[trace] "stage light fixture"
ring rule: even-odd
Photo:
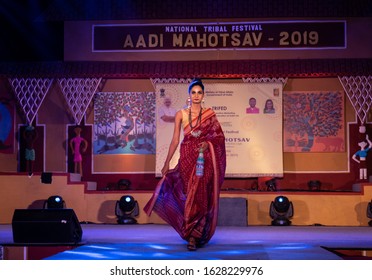
[[[371,219],[372,219],[372,199],[371,202],[368,203],[367,208],[367,217]],[[370,225],[368,226],[372,226],[372,220],[370,220],[368,224]]]
[[[320,191],[321,187],[321,182],[318,180],[312,180],[308,181],[308,187],[310,191]]]
[[[53,195],[55,196],[50,196],[44,203],[44,208],[47,209],[64,209],[65,207],[65,203],[62,197],[58,195]]]
[[[291,201],[285,196],[278,196],[271,202],[270,207],[270,216],[273,220],[272,219],[271,225],[276,226],[287,226],[291,225],[291,223],[290,219],[293,215],[293,205]]]
[[[268,191],[275,191],[277,190],[276,186],[276,182],[275,178],[273,178],[271,179],[266,181],[265,184],[267,188]]]
[[[118,189],[123,190],[130,190],[131,188],[131,181],[127,179],[120,179],[117,184],[118,188]]]
[[[116,202],[115,211],[115,213],[118,219],[117,218],[117,223],[120,224],[136,224],[138,220],[134,219],[139,215],[139,208],[138,203],[133,197],[129,195],[126,195],[121,197],[119,201]]]

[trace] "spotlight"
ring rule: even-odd
[[[267,180],[265,183],[266,186],[268,191],[274,191],[278,190],[276,188],[276,181],[274,177],[273,179]]]
[[[61,209],[65,208],[65,203],[62,197],[57,195],[53,196],[50,196],[44,203],[44,208],[47,209]]]
[[[312,180],[308,181],[308,187],[310,191],[320,191],[321,186],[321,182],[318,180]]]
[[[368,203],[367,210],[367,217],[371,219],[372,219],[372,199],[371,202]],[[370,220],[368,224],[370,225],[368,226],[372,226],[372,220]]]
[[[117,184],[118,188],[118,189],[123,190],[129,190],[131,187],[131,181],[127,179],[120,179]]]
[[[139,210],[138,203],[133,197],[129,195],[126,195],[121,197],[119,201],[116,202],[115,213],[118,219],[118,221],[117,219],[118,224],[136,224],[137,220],[133,217],[135,217],[139,215]]]
[[[270,216],[273,220],[272,219],[271,225],[276,226],[287,226],[291,225],[291,221],[289,220],[293,215],[293,205],[292,203],[287,197],[283,196],[277,196],[274,201],[271,202],[270,207]]]

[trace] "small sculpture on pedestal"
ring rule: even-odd
[[[34,144],[38,136],[37,130],[32,125],[28,125],[24,130],[23,133],[23,137],[25,141],[25,151],[26,169],[27,173],[28,171],[28,175],[30,178],[33,174],[34,164],[36,155],[35,153]]]
[[[366,134],[366,140],[364,141],[359,142],[358,145],[360,148],[352,157],[353,160],[359,163],[360,167],[359,172],[359,177],[360,181],[367,180],[367,164],[366,160],[368,152],[372,147],[372,142],[369,138],[368,134]]]
[[[82,155],[86,150],[88,146],[88,142],[82,137],[80,136],[82,129],[78,126],[74,128],[75,136],[70,141],[70,147],[72,151],[72,153],[74,157],[74,172],[80,174],[82,177],[82,159],[83,161]]]

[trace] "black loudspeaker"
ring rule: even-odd
[[[12,221],[13,241],[16,243],[42,243],[75,244],[80,242],[82,238],[82,229],[77,217],[73,209],[15,209]]]

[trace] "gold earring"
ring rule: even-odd
[[[205,99],[203,97],[202,102],[202,107],[205,108]]]
[[[188,103],[188,108],[191,108],[191,100],[189,96],[187,101]]]

